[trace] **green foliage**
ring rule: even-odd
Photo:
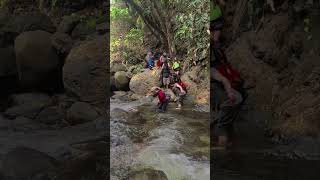
[[[126,46],[130,46],[134,45],[141,44],[143,43],[143,39],[144,35],[143,31],[141,29],[133,28],[132,27],[128,33],[125,38],[125,44]]]
[[[129,18],[129,13],[128,8],[122,8],[114,6],[111,6],[110,13],[111,22],[112,21],[124,21]]]
[[[185,44],[188,50],[187,53],[188,60],[193,64],[194,63],[198,64],[201,60],[203,65],[208,65],[209,61],[208,59],[209,55],[209,34],[206,32],[209,28],[209,1],[197,0],[188,1],[189,3],[186,2],[186,0],[176,0],[177,5],[184,10],[177,15],[175,19],[176,23],[175,35],[175,39],[177,42],[177,44]]]

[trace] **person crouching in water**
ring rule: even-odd
[[[165,112],[170,101],[170,96],[166,94],[165,93],[161,88],[157,87],[153,87],[152,89],[151,87],[150,94],[154,97],[156,97],[157,96],[159,100],[158,105],[157,111],[160,112]]]

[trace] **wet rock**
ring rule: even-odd
[[[2,163],[2,172],[4,177],[7,178],[12,179],[27,180],[33,178],[38,175],[41,174],[46,173],[53,170],[58,166],[57,161],[53,158],[44,153],[41,152],[30,148],[22,147],[16,147],[10,151],[5,155],[4,156]]]
[[[64,114],[62,110],[57,107],[48,107],[40,112],[36,118],[36,121],[39,122],[49,125],[52,125],[58,123],[56,122],[61,122],[64,118]]]
[[[60,54],[64,56],[68,54],[72,48],[73,42],[71,38],[68,34],[57,32],[56,33],[52,35],[51,39],[52,45],[58,52],[58,54]]]
[[[45,88],[54,89],[58,87],[61,83],[61,79],[59,79],[59,70],[61,69],[60,64],[59,58],[57,54],[52,47],[51,40],[51,34],[43,31],[31,31],[23,33],[16,38],[15,43],[16,60],[18,68],[19,80],[22,87],[35,89],[34,88],[44,89]]]
[[[44,94],[28,93],[24,94],[20,94],[11,96],[13,106],[7,109],[4,113],[7,117],[14,118],[20,116],[24,116],[32,119],[44,108],[48,106],[52,103],[51,99],[48,95]]]
[[[126,117],[127,117],[129,113],[128,112],[124,110],[119,108],[117,108],[113,109],[110,113],[111,120],[112,119],[126,119]]]
[[[167,176],[166,175],[163,171],[151,169],[142,169],[144,170],[135,171],[131,173],[130,172],[129,178],[130,176],[130,180],[151,180],[149,179],[156,180],[168,180]]]
[[[14,131],[31,132],[33,131],[42,129],[42,128],[38,123],[31,119],[24,117],[17,117],[16,119],[12,120],[11,129]]]
[[[126,98],[123,97],[128,95],[128,93],[124,91],[114,91],[113,93],[115,94],[111,97],[114,99],[118,99],[122,100]]]
[[[65,64],[63,68],[63,76],[64,86],[67,92],[68,93],[78,98],[82,101],[89,102],[105,107],[106,103],[106,96],[108,91],[106,77],[109,77],[106,66],[106,57],[107,41],[106,36],[100,36],[94,40],[85,42],[80,44],[80,46],[73,48],[67,58]]]
[[[75,27],[80,21],[80,20],[79,16],[64,16],[57,30],[57,32],[65,33],[67,34],[71,34],[71,33]]]
[[[96,111],[90,104],[82,102],[75,102],[67,112],[67,115],[66,120],[72,125],[81,124],[87,122],[96,120],[99,116],[99,115]]]
[[[147,93],[152,87],[160,85],[159,84],[159,78],[160,70],[145,70],[147,71],[134,75],[130,81],[130,85],[129,83],[130,90],[139,95],[146,95]]]
[[[115,85],[117,89],[122,90],[128,90],[129,84],[129,79],[126,75],[126,72],[122,71],[118,71],[120,72],[116,72],[114,76],[115,80]]]
[[[102,116],[101,116],[95,120],[95,126],[97,130],[105,130],[109,128],[109,122],[108,124],[109,120],[106,118],[108,117]]]

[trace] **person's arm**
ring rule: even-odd
[[[182,93],[185,93],[184,89],[181,87],[183,86],[181,86],[177,83],[175,83],[175,86],[179,88]]]
[[[233,101],[234,101],[234,93],[233,93],[231,85],[228,79],[226,78],[214,68],[211,69],[212,75],[212,77],[216,80],[222,83],[227,93],[229,98]]]

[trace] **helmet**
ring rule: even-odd
[[[164,51],[163,56],[167,56],[167,55]]]

